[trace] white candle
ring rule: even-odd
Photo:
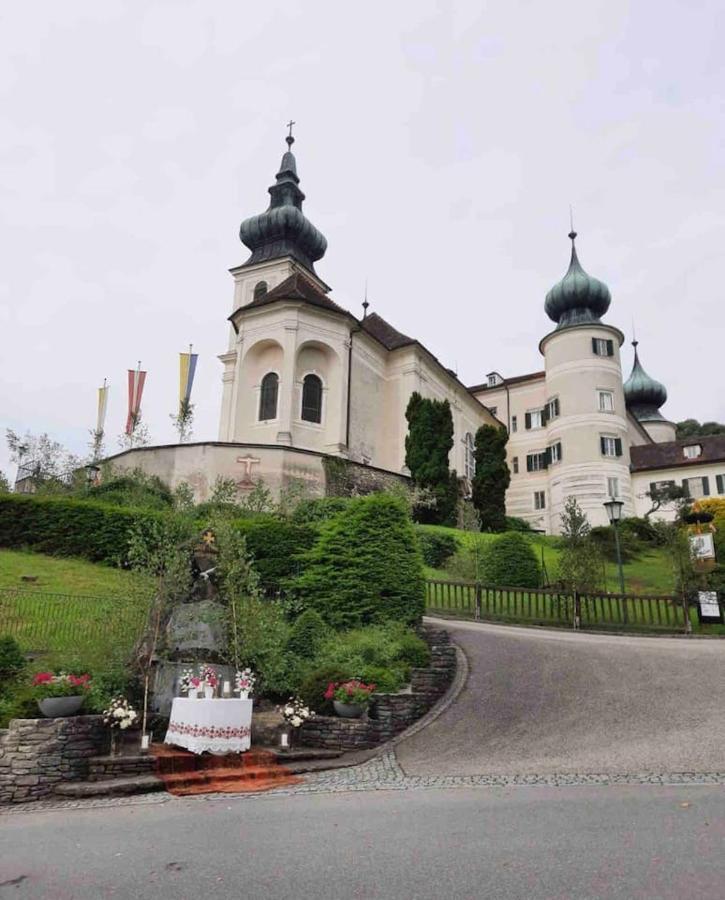
[[[150,734],[143,734],[141,742],[141,750],[148,750],[150,742]]]
[[[282,749],[287,749],[289,746],[289,738],[287,732],[282,732],[280,738],[280,745]]]
[[[228,698],[231,693],[231,690],[230,681],[226,680],[223,683],[223,695]]]

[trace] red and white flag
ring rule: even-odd
[[[130,436],[133,432],[136,423],[140,414],[141,400],[147,372],[140,370],[140,362],[137,370],[128,370],[128,414],[126,426],[126,434]]]

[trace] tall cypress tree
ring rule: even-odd
[[[435,508],[415,510],[418,521],[438,524],[454,524],[458,489],[457,474],[449,469],[449,455],[453,445],[453,420],[449,402],[423,398],[418,392],[414,392],[410,398],[406,413],[408,432],[405,442],[406,452],[406,465],[416,486],[431,491],[436,501]]]
[[[511,479],[510,473],[506,460],[506,447],[509,435],[506,429],[484,424],[478,429],[475,439],[475,454],[476,470],[472,486],[472,500],[480,518],[482,531],[506,531],[505,494]]]

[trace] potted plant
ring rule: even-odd
[[[70,716],[79,711],[84,702],[90,687],[91,678],[89,674],[78,675],[67,673],[38,672],[34,677],[32,683],[32,692],[42,714],[47,717],[53,718]]]
[[[368,706],[372,695],[376,689],[375,684],[366,684],[356,678],[344,682],[336,683],[331,682],[324,694],[325,699],[332,700],[335,711],[338,716],[348,718],[358,718],[364,713]]]
[[[256,680],[254,673],[250,668],[245,668],[244,670],[236,672],[235,683],[235,689],[239,694],[241,699],[248,699],[250,693],[253,691]]]
[[[117,696],[110,703],[108,707],[103,713],[103,721],[111,730],[111,739],[110,750],[112,757],[117,754],[118,735],[120,731],[125,730],[135,723],[138,717],[138,713],[131,707],[127,699],[122,696]]]

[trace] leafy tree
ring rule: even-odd
[[[453,444],[453,421],[449,402],[423,398],[418,392],[414,392],[410,398],[406,412],[409,430],[405,440],[406,454],[405,461],[416,487],[429,490],[434,496],[436,503],[434,508],[416,508],[415,513],[417,521],[437,524],[454,525],[458,495],[458,481],[455,471],[449,470],[449,457]]]
[[[306,606],[317,610],[328,623],[337,628],[348,628],[390,620],[412,623],[419,621],[424,611],[424,584],[422,556],[404,502],[385,494],[373,494],[350,501],[348,508],[333,519],[321,524],[319,537],[312,549],[302,556],[304,572],[293,582]]]
[[[129,435],[125,431],[118,436],[118,445],[123,450],[128,450],[136,447],[149,445],[151,440],[148,427],[142,420],[140,412],[132,416],[132,429]]]
[[[10,493],[10,483],[6,475],[0,470],[0,493]]]
[[[701,423],[697,419],[690,418],[677,423],[677,430],[676,435],[678,439],[684,439],[694,437],[725,434],[725,424],[712,421]]]
[[[568,590],[585,591],[597,590],[600,585],[603,571],[600,552],[591,537],[591,527],[586,515],[581,509],[575,497],[571,496],[566,498],[564,510],[561,516],[561,528],[562,548],[558,568],[559,579]]]
[[[659,486],[655,484],[645,494],[650,500],[652,505],[648,511],[644,514],[644,518],[647,519],[662,508],[674,506],[677,510],[685,499],[685,492],[682,486],[675,484],[664,484]]]
[[[178,434],[180,443],[185,443],[189,441],[193,433],[194,406],[190,401],[182,400],[178,411],[169,415],[174,427]]]
[[[100,483],[88,489],[83,489],[84,496],[96,501],[117,506],[146,509],[168,510],[174,506],[174,497],[168,486],[157,476],[151,476],[138,467],[131,470],[114,470],[109,467]]]
[[[505,429],[483,424],[478,430],[475,439],[475,453],[476,469],[473,481],[472,499],[480,518],[481,530],[499,532],[506,530],[505,494],[511,479],[510,473],[506,460],[506,447],[508,440],[508,433]]]
[[[11,429],[6,429],[6,440],[11,459],[25,475],[30,477],[35,490],[49,492],[64,492],[72,486],[74,479],[74,473],[83,465],[80,457],[71,453],[59,442],[52,440],[47,433],[35,435],[29,432],[21,435]]]

